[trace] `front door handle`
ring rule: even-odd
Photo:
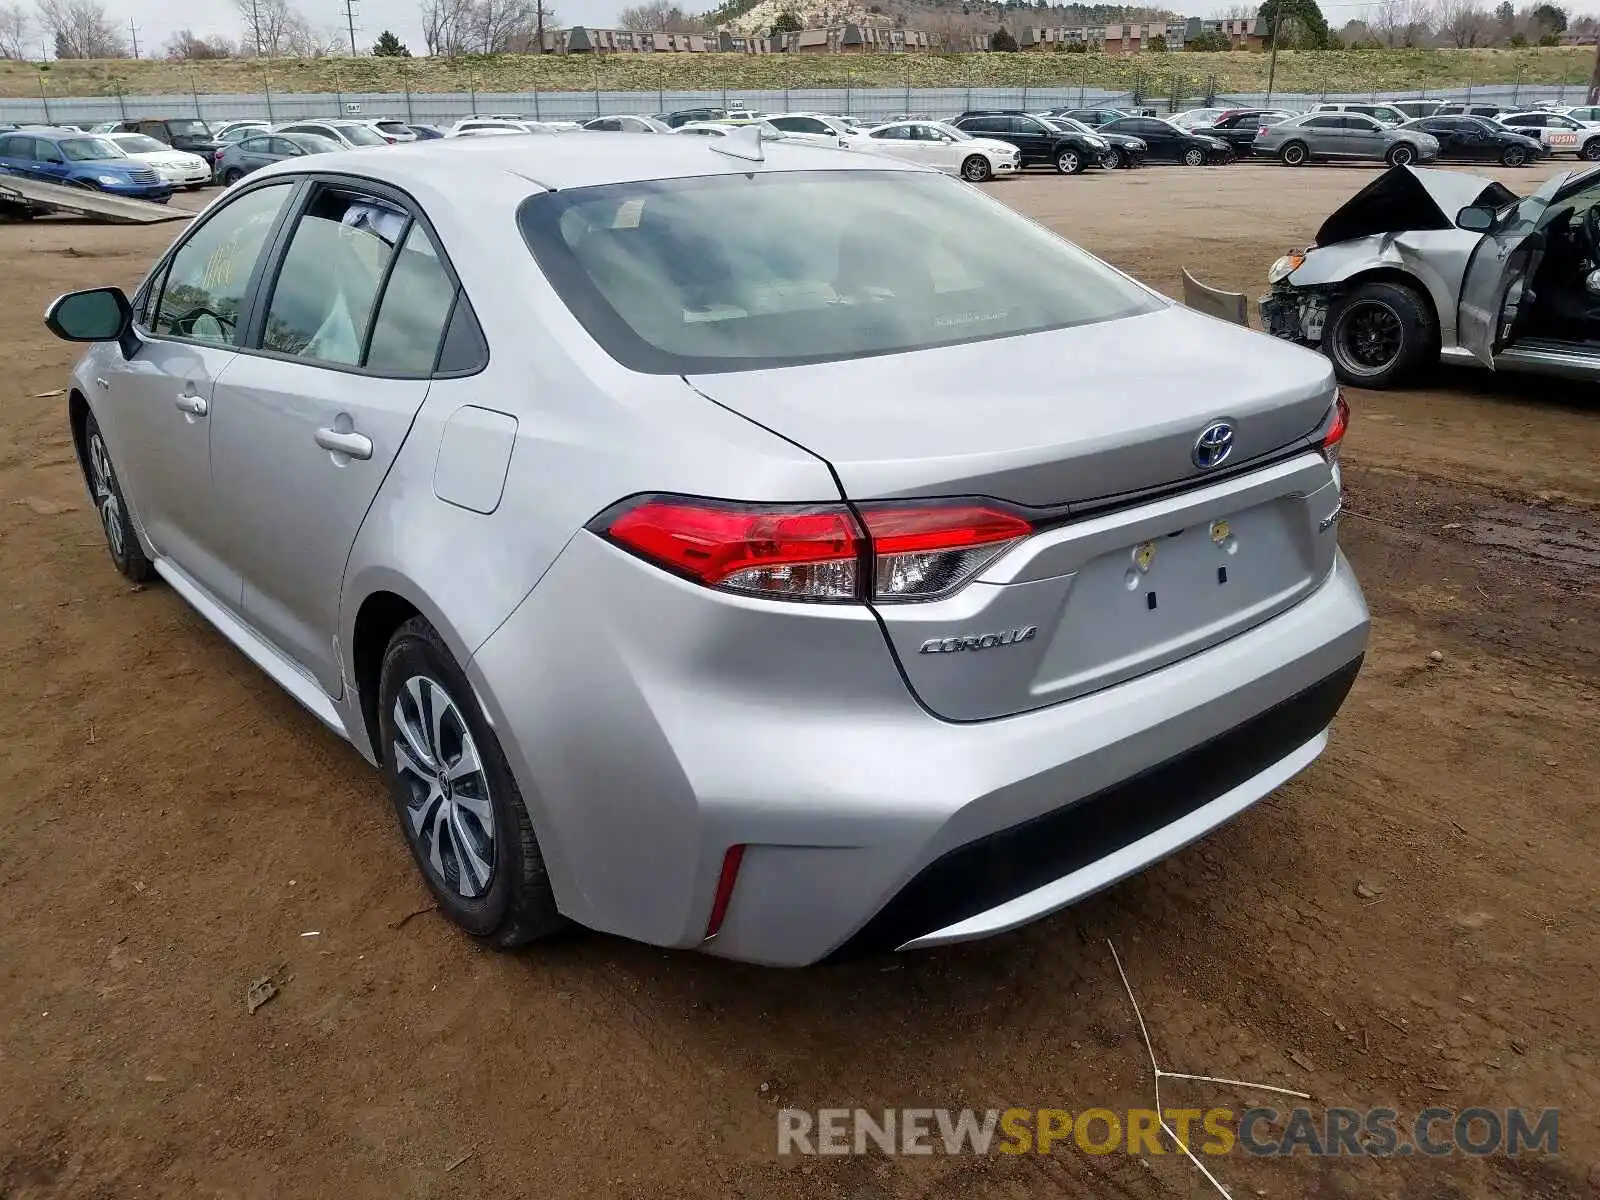
[[[344,454],[352,458],[365,460],[371,458],[373,451],[373,444],[370,438],[352,431],[345,431],[324,427],[317,430],[315,434],[316,443],[321,447],[331,452]]]
[[[177,397],[174,402],[176,407],[185,414],[200,417],[206,416],[208,409],[208,402],[203,396],[189,394],[184,394]]]

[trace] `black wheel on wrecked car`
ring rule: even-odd
[[[1595,137],[1586,142],[1581,149],[1581,157],[1588,161],[1600,161],[1600,137]]]
[[[1387,154],[1386,159],[1390,166],[1402,166],[1411,164],[1416,158],[1415,149],[1408,143],[1402,142],[1393,146]]]
[[[1308,147],[1303,142],[1291,141],[1282,147],[1280,151],[1281,161],[1286,165],[1293,167],[1303,166],[1309,159]]]
[[[1527,151],[1521,146],[1509,146],[1502,152],[1501,161],[1504,166],[1514,168],[1523,166],[1527,160]]]
[[[1324,333],[1324,352],[1330,357],[1341,382],[1375,388],[1391,387],[1422,366],[1434,354],[1438,333],[1432,313],[1418,292],[1402,284],[1374,281],[1357,285],[1330,305]]]

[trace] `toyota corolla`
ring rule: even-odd
[[[209,206],[129,296],[111,287],[62,296],[46,316],[58,336],[93,343],[71,376],[67,416],[114,564],[130,579],[160,578],[386,777],[401,832],[444,915],[491,945],[510,948],[570,924],[771,965],[972,939],[1022,925],[1138,870],[1236,815],[1314,761],[1360,666],[1369,613],[1337,542],[1340,443],[1349,415],[1323,357],[1196,313],[1152,292],[964,183],[924,167],[734,134],[727,138],[456,139],[282,162],[252,175]]]

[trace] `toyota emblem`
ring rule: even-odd
[[[1208,426],[1201,432],[1194,445],[1191,456],[1195,466],[1203,470],[1213,469],[1223,463],[1230,455],[1234,446],[1235,432],[1233,425],[1226,421],[1218,421]]]

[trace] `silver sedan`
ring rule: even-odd
[[[62,408],[115,566],[132,580],[158,576],[387,780],[400,834],[444,915],[492,947],[514,947],[571,922],[647,942],[774,964],[972,939],[1022,925],[1139,870],[1242,812],[1317,758],[1365,651],[1369,612],[1338,543],[1339,450],[1349,416],[1326,359],[1289,343],[1211,320],[1156,294],[968,185],[926,167],[759,137],[747,127],[718,136],[483,137],[288,160],[251,174],[194,221],[131,297],[110,286],[57,299],[46,319],[58,336],[88,343]]]
[[[1255,155],[1275,156],[1288,166],[1300,166],[1314,160],[1365,160],[1386,162],[1392,166],[1432,162],[1439,154],[1439,142],[1433,136],[1413,127],[1388,127],[1363,114],[1349,112],[1315,112],[1260,128],[1251,148]]]

